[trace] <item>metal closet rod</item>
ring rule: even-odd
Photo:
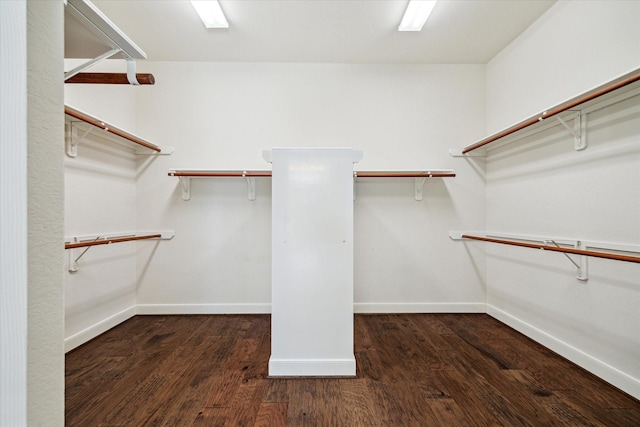
[[[65,249],[71,249],[83,247],[87,247],[101,245],[131,241],[150,239],[161,238],[163,234],[151,234],[153,235],[130,236],[124,237],[112,238],[101,240],[93,240],[84,242],[70,243],[65,243]]]
[[[65,105],[65,114],[92,125],[109,132],[134,143],[157,152],[162,152],[161,148],[125,131],[121,130],[87,114]]]
[[[640,263],[640,257],[617,254],[604,252],[584,250],[571,248],[566,248],[550,246],[540,244],[520,242],[516,241],[501,239],[483,237],[464,234],[460,237],[464,238],[488,242],[538,249],[564,253],[589,256],[607,259],[623,261],[629,262]]]
[[[462,155],[484,146],[499,139],[512,134],[522,129],[532,125],[538,122],[561,113],[579,105],[611,92],[630,84],[640,80],[640,70],[637,70],[619,79],[614,80],[584,94],[558,105],[539,114],[482,140],[463,149]]]

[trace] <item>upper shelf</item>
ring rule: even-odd
[[[86,59],[96,57],[112,49],[121,49],[120,57],[136,59],[146,59],[146,53],[128,37],[105,15],[92,3],[87,0],[68,0],[65,9],[65,58],[81,58]]]
[[[164,149],[137,136],[105,122],[95,117],[67,105],[65,105],[65,114],[70,122],[79,121],[86,123],[117,136],[123,140],[153,151],[158,154],[171,154],[173,148]],[[71,157],[77,157],[77,145],[84,138],[76,136],[73,129],[69,129],[66,138],[66,148],[67,154]],[[89,128],[88,133],[91,128]]]
[[[67,0],[65,8],[65,58],[80,58],[89,60],[74,68],[64,73],[65,82],[83,83],[118,84],[128,84],[137,85],[154,83],[153,76],[137,74],[135,59],[146,59],[146,53],[139,47],[111,21],[89,0]],[[116,58],[125,59],[127,64],[127,72],[118,74],[106,73],[93,73],[86,77],[80,72],[108,58]]]
[[[183,200],[190,200],[191,194],[190,178],[213,178],[236,177],[246,178],[248,186],[248,200],[255,200],[255,177],[271,177],[273,173],[269,170],[257,170],[253,171],[245,170],[185,170],[173,169],[168,172],[169,176],[179,177],[182,187],[182,194]],[[428,169],[426,170],[415,170],[411,171],[403,170],[395,171],[391,170],[383,171],[353,171],[354,182],[360,178],[415,178],[415,200],[422,200],[422,191],[424,183],[427,178],[435,178],[456,177],[455,171],[448,169]],[[354,187],[354,198],[355,196],[355,185]]]
[[[566,126],[577,140],[580,140],[586,126],[586,120],[581,123],[576,122],[572,130],[562,119],[561,113],[574,113],[573,117],[581,118],[580,111],[584,114],[604,107],[636,95],[640,93],[640,69],[635,70],[544,111],[499,132],[483,139],[458,151],[454,150],[450,151],[452,155],[464,155],[484,147],[505,137],[513,135],[528,128],[533,129],[542,128],[549,118],[556,117],[557,123]],[[576,141],[576,149],[583,149],[587,145],[582,141]]]

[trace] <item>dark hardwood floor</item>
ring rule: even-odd
[[[270,350],[270,317],[266,315],[159,316],[136,316],[66,355],[66,422],[68,426],[388,426],[640,426],[640,402],[632,398],[490,317],[482,314],[413,314],[409,315],[355,315],[356,379],[267,379],[267,367]]]

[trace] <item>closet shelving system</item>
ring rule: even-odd
[[[66,72],[64,78],[66,83],[130,84],[136,85],[145,84],[154,84],[155,80],[151,74],[136,74],[136,59],[146,59],[146,53],[138,46],[89,0],[67,0],[65,7],[65,58],[78,58],[82,59],[93,58]],[[83,71],[108,58],[119,58],[125,60],[127,66],[126,73],[83,73]]]
[[[486,156],[489,150],[537,133],[554,126],[563,125],[574,138],[574,145],[576,150],[582,150],[587,148],[587,114],[625,100],[640,94],[640,68],[626,74],[575,97],[552,107],[468,146],[461,149],[451,149],[450,154],[456,157]],[[574,120],[573,127],[568,124],[569,120]]]
[[[248,190],[248,200],[255,200],[255,178],[271,178],[271,170],[191,170],[173,169],[168,172],[168,176],[178,177],[181,183],[183,200],[190,200],[191,196],[191,178],[243,178],[247,180]],[[404,170],[372,171],[354,171],[354,198],[355,196],[355,185],[358,179],[369,178],[415,178],[415,200],[422,200],[422,189],[427,178],[447,178],[456,176],[455,171],[448,169],[430,169],[428,170],[418,170],[408,171]]]
[[[587,149],[587,114],[636,96],[640,95],[640,69],[636,69],[617,78],[533,116],[464,148],[450,150],[450,154],[456,157],[486,156],[490,150],[532,135],[554,126],[561,125],[574,137],[574,149],[579,150]],[[511,235],[502,233],[466,232],[452,231],[449,236],[454,240],[473,240],[564,253],[578,270],[577,279],[588,280],[586,257],[592,257],[636,263],[640,263],[640,245],[627,245],[611,243],[590,242],[574,239],[561,239]],[[569,258],[568,254],[579,255],[579,263]],[[568,120],[574,120],[573,127],[568,124]]]
[[[108,123],[94,116],[67,105],[65,105],[66,132],[65,139],[66,154],[74,159],[77,155],[77,148],[80,142],[89,134],[96,129],[104,131],[100,135],[111,141],[136,148],[143,148],[143,151],[136,151],[136,154],[148,154],[167,155],[173,153],[173,148],[169,147],[163,148],[114,125]]]
[[[155,84],[153,75],[136,73],[136,59],[146,59],[146,54],[95,6],[88,0],[67,0],[65,7],[65,58],[92,58],[64,74],[65,83],[120,84],[138,85],[143,84]],[[90,114],[65,104],[65,143],[67,156],[76,158],[78,144],[88,135],[97,129],[101,136],[110,141],[138,149],[143,148],[142,152],[136,151],[136,154],[172,154],[173,148],[163,148],[114,125],[108,123]],[[77,271],[77,262],[91,247],[95,246],[143,240],[158,239],[166,240],[173,237],[173,231],[153,232],[116,233],[79,237],[70,237],[65,239],[65,249],[69,250],[69,272]],[[125,59],[127,66],[127,73],[86,73],[82,71],[108,58]],[[83,248],[83,252],[78,257],[75,251]]]

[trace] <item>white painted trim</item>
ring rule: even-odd
[[[590,372],[636,398],[640,400],[640,380],[629,375],[585,352],[510,314],[494,306],[487,304],[487,314],[520,332]]]
[[[270,357],[268,371],[270,377],[292,376],[294,377],[305,376],[347,376],[351,377],[356,375],[356,364],[355,357],[346,359],[281,359]]]
[[[65,339],[65,353],[87,342],[112,328],[136,315],[136,306],[134,305],[107,318]]]
[[[181,314],[271,314],[271,303],[230,303],[228,304],[137,304],[137,314],[148,315]],[[485,302],[475,303],[354,303],[354,313],[485,313]]]
[[[476,303],[354,303],[354,313],[485,313],[485,302],[478,302]]]
[[[28,346],[28,310],[27,211],[27,33],[27,10],[26,1],[0,1],[0,99],[0,293],[0,426],[27,426],[28,400],[29,391],[27,374]]]
[[[250,303],[240,304],[231,303],[227,304],[137,304],[137,314],[148,315],[181,314],[266,314],[271,313],[271,304],[267,303]]]

